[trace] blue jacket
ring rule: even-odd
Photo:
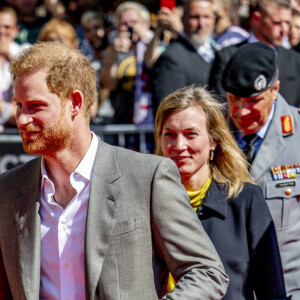
[[[272,218],[260,187],[252,184],[246,183],[243,189],[236,199],[226,199],[226,194],[224,185],[217,183],[213,180],[205,199],[202,207],[198,209],[197,213],[205,230],[212,241],[219,255],[230,280],[226,296],[222,299],[227,300],[254,300],[254,291],[258,300],[287,299],[286,295],[281,262],[275,229]]]

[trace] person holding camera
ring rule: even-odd
[[[111,91],[110,97],[112,105],[115,111],[113,123],[133,123],[133,119],[134,103],[140,99],[144,99],[144,103],[143,107],[150,108],[151,95],[147,90],[147,75],[143,66],[144,54],[148,43],[151,39],[153,34],[150,30],[150,12],[142,5],[131,1],[127,1],[120,4],[115,11],[115,21],[116,35],[107,50],[106,56],[103,62],[101,74],[101,85]],[[150,114],[151,118],[150,123],[153,122],[152,111]],[[134,123],[140,123],[137,119]],[[147,117],[147,110],[146,115],[145,120]]]

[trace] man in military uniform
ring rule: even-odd
[[[258,42],[244,45],[234,54],[226,66],[222,78],[222,85],[227,94],[227,100],[229,116],[228,122],[239,145],[244,151],[251,166],[250,173],[252,179],[257,181],[263,190],[264,195],[273,217],[277,232],[287,292],[295,300],[300,300],[300,167],[300,152],[298,147],[300,140],[300,117],[298,109],[288,104],[286,100],[278,93],[280,83],[278,79],[278,70],[276,62],[276,52],[266,44]]]

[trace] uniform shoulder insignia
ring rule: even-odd
[[[286,136],[294,133],[294,126],[293,117],[290,115],[286,115],[288,116],[281,116],[282,134],[284,136]]]

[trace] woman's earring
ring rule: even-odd
[[[210,161],[212,161],[214,157],[214,150],[210,150]]]

